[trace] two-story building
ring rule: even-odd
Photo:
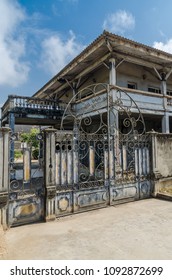
[[[105,83],[119,87],[130,95],[132,99],[136,102],[144,118],[147,132],[154,128],[155,131],[169,133],[172,129],[172,55],[145,45],[133,41],[104,31],[101,35],[67,65],[54,77],[38,91],[34,95],[34,97],[45,98],[52,98],[57,101],[60,100],[68,103],[72,96],[86,87],[93,84]],[[84,103],[84,98],[91,98],[91,94],[84,91],[83,95],[77,97],[76,104]],[[125,101],[123,100],[125,106]]]
[[[156,49],[104,31],[103,33],[31,97],[10,96],[2,108],[2,127],[9,125],[11,132],[6,128],[0,129],[0,155],[3,160],[0,172],[0,198],[2,202],[2,218],[8,216],[8,224],[15,225],[35,221],[41,219],[50,220],[56,217],[106,206],[150,197],[152,193],[156,193],[159,186],[171,184],[172,180],[171,148],[172,116],[172,55]],[[31,152],[32,147],[23,143],[22,148],[23,161],[17,162],[15,151],[15,141],[21,142],[19,133],[15,134],[15,124],[47,126],[36,139],[40,141],[39,160],[34,163]]]

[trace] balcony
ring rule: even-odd
[[[4,126],[9,123],[10,119],[8,116],[13,115],[15,119],[15,124],[31,124],[48,125],[52,125],[60,120],[67,105],[67,104],[50,99],[43,99],[31,97],[12,95],[10,95],[5,103],[1,109],[1,125]]]
[[[136,113],[136,103],[137,107],[141,111],[143,115],[157,115],[162,116],[166,110],[172,115],[172,96],[166,95],[161,94],[163,93],[155,93],[141,90],[122,87],[113,87],[108,89],[108,87],[100,88],[100,85],[99,88],[95,88],[91,91],[88,86],[88,91],[84,90],[81,94],[78,94],[76,101],[76,108],[77,112],[85,113],[89,113],[95,109],[100,110],[106,107],[108,102],[107,97],[107,90],[116,90],[116,101],[116,106],[120,109],[120,105],[124,108],[129,108],[132,101],[131,111]]]

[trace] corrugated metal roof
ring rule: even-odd
[[[104,45],[105,48],[107,40],[111,42],[113,42],[113,43],[115,47],[115,43],[119,43],[121,44],[117,46],[119,47],[123,46],[123,48],[127,47],[127,44],[131,46],[128,46],[132,52],[132,47],[136,49],[137,48],[139,52],[141,48],[148,53],[146,54],[149,55],[149,58],[153,58],[154,55],[158,60],[159,58],[159,63],[161,63],[163,58],[164,62],[171,62],[172,64],[172,54],[162,51],[135,41],[126,38],[109,32],[105,30],[105,31],[99,36],[90,44],[78,55],[68,64],[39,90],[34,94],[34,96],[38,96],[52,87],[56,82],[56,86],[58,89],[58,83],[60,87],[60,82],[58,82],[59,79],[65,75],[71,73],[74,68],[76,68],[76,72],[77,70],[78,65],[84,62],[88,64],[90,62],[86,61],[86,57],[90,56],[91,58],[91,53],[96,51],[96,52]]]

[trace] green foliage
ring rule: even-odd
[[[39,151],[39,141],[37,139],[37,134],[39,133],[39,129],[37,128],[33,128],[29,131],[31,132],[26,133],[26,132],[21,134],[22,143],[23,142],[27,142],[25,143],[30,144],[31,147],[32,145],[32,158],[34,159],[38,159]]]
[[[15,150],[14,153],[14,158],[17,159],[21,158],[22,156],[22,151],[20,150]]]
[[[32,155],[33,159],[36,159],[34,160],[38,159],[39,153],[39,148],[34,148],[36,149],[32,150]]]

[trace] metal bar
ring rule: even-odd
[[[142,169],[143,175],[146,175],[146,150],[145,149],[147,148],[143,147],[142,152],[142,160],[143,158],[142,163]]]
[[[149,150],[150,149],[146,148],[146,166],[147,174],[150,174],[150,157]]]
[[[61,153],[60,152],[60,148],[56,153],[56,185],[60,185],[61,181],[60,170],[60,161],[61,163],[60,158]]]
[[[135,149],[135,175],[138,176],[139,174],[139,170],[138,157],[138,149]]]
[[[67,183],[67,161],[66,150],[63,150],[61,154],[61,166],[62,164],[61,173],[61,181],[62,185],[66,185]]]
[[[90,146],[89,149],[89,167],[90,177],[94,177],[95,173],[95,148],[92,146]]]
[[[73,131],[74,129],[73,140],[73,184],[76,185],[79,183],[79,160],[78,143],[78,128],[76,123],[74,123],[74,127]]]
[[[30,147],[26,147],[26,149],[24,146],[23,153],[23,179],[25,183],[26,183],[30,182],[31,178],[31,149]],[[26,144],[25,142],[24,144]]]
[[[143,173],[142,168],[142,150],[140,147],[138,150],[139,158],[138,156],[139,164],[139,175],[142,175],[142,171]]]
[[[68,185],[71,185],[73,181],[72,166],[72,150],[68,148],[70,147],[68,145],[67,156],[67,181]]]
[[[122,159],[123,165],[123,171],[126,171],[127,169],[127,152],[126,145],[123,145],[122,148],[122,153],[123,161]]]
[[[74,177],[73,175],[73,180],[74,184],[78,184],[79,180],[79,164],[78,155],[78,151],[75,150],[73,153],[73,171],[74,169],[73,173]]]
[[[108,155],[108,150],[104,150],[104,177],[105,181],[107,181],[109,177],[108,168],[108,160],[109,162]]]

